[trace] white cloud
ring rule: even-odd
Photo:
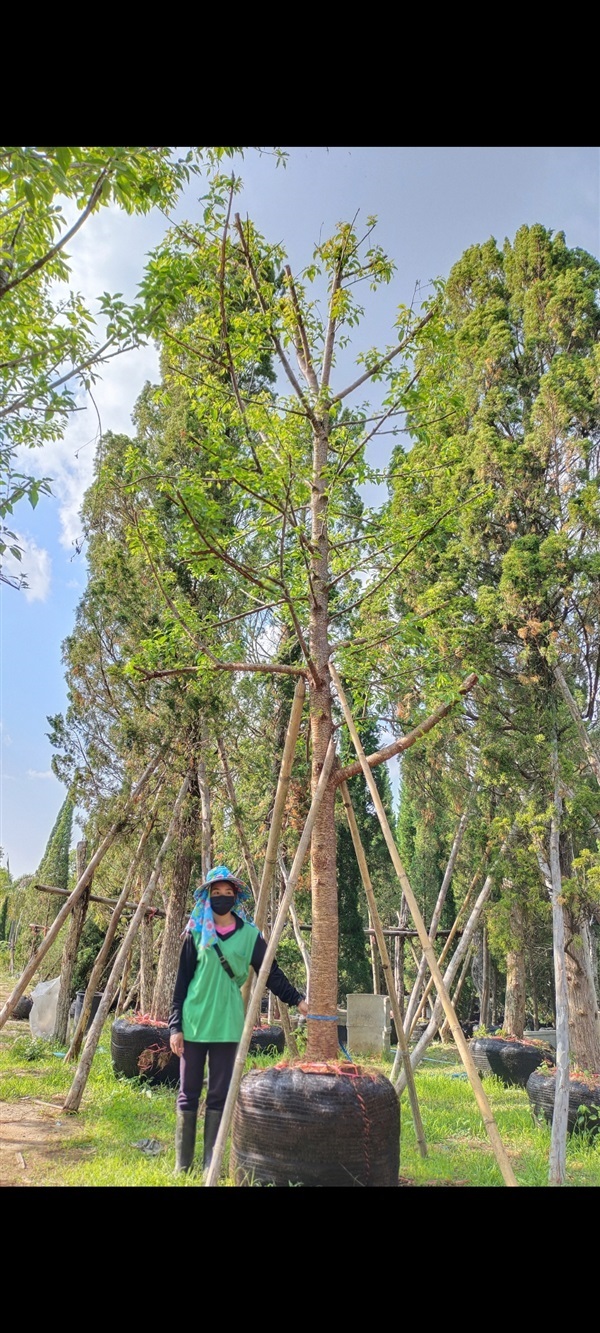
[[[56,777],[52,770],[42,771],[27,769],[27,777],[31,779],[52,779]]]
[[[51,561],[48,551],[38,546],[34,540],[21,533],[15,532],[16,544],[22,549],[22,557],[20,561],[15,559],[8,550],[3,557],[3,569],[6,575],[13,577],[26,576],[28,586],[23,590],[22,594],[27,602],[45,601],[49,595],[51,579]]]
[[[0,720],[0,743],[4,746],[8,746],[12,745],[12,738],[8,732],[6,731],[4,723]]]

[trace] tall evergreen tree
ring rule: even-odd
[[[439,515],[427,540],[409,554],[397,603],[415,662],[423,671],[435,652],[450,676],[466,657],[480,675],[473,724],[483,778],[506,821],[521,821],[533,866],[532,830],[547,843],[553,797],[552,756],[557,745],[566,798],[560,837],[572,839],[574,812],[590,783],[585,758],[554,678],[557,663],[570,681],[591,734],[597,726],[600,652],[599,477],[600,451],[600,398],[598,371],[600,264],[593,256],[567,247],[564,234],[525,225],[501,251],[493,240],[471,248],[453,268],[445,288],[440,329],[430,353],[419,354],[415,386],[407,398],[413,447],[394,457],[393,509],[400,515]],[[585,832],[579,820],[578,835],[597,856],[593,813]],[[565,893],[569,892],[571,855],[562,848]],[[504,883],[526,882],[507,867]],[[509,944],[511,911],[504,915],[505,938]],[[600,1059],[599,1042],[589,1054],[596,1065]],[[519,947],[514,913],[512,945]]]

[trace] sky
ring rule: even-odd
[[[500,246],[524,224],[540,223],[600,259],[600,147],[563,147],[309,147],[283,146],[288,155],[285,169],[277,165],[273,153],[248,150],[232,164],[244,182],[235,210],[250,217],[268,241],[283,244],[294,274],[311,261],[314,245],[331,234],[338,222],[355,220],[358,233],[372,214],[378,219],[373,238],[396,264],[393,282],[363,300],[367,317],[357,333],[356,350],[393,345],[396,307],[425,299],[435,278],[444,278],[468,247],[494,238]],[[47,717],[66,712],[68,700],[60,645],[74,628],[76,609],[86,585],[85,548],[81,549],[80,504],[92,479],[95,447],[102,431],[132,433],[131,413],[145,382],[158,380],[157,350],[152,346],[123,354],[104,368],[91,400],[82,400],[61,441],[26,452],[26,470],[52,478],[52,497],[42,498],[34,511],[26,502],[15,510],[12,524],[22,543],[29,588],[19,592],[0,582],[0,848],[14,878],[37,869],[66,791],[52,772]],[[99,294],[107,290],[134,299],[147,254],[160,240],[168,224],[162,213],[134,219],[111,207],[90,218],[72,242],[70,287],[83,293],[95,312]],[[200,219],[202,183],[196,180],[183,195],[174,216],[180,219]],[[336,389],[350,382],[351,349],[340,364]],[[380,443],[370,461],[379,466],[386,464]],[[75,824],[73,841],[82,835]]]

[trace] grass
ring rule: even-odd
[[[40,1166],[38,1185],[73,1187],[191,1188],[200,1184],[201,1175],[173,1177],[176,1090],[114,1076],[110,1055],[110,1016],[98,1046],[78,1113],[55,1117],[56,1144]],[[471,1087],[455,1046],[435,1043],[414,1075],[427,1152],[426,1158],[420,1155],[407,1091],[401,1101],[400,1182],[417,1186],[437,1184],[495,1188],[505,1184]],[[77,1066],[63,1064],[64,1048],[30,1037],[28,1025],[14,1037],[6,1025],[0,1032],[0,1101],[51,1103],[58,1109],[71,1086]],[[551,1127],[534,1121],[525,1088],[506,1088],[496,1076],[488,1076],[483,1084],[500,1137],[519,1186],[547,1188]],[[600,1133],[595,1138],[572,1134],[566,1142],[566,1185],[600,1187]],[[247,1058],[247,1068],[266,1067],[286,1057],[261,1054]],[[361,1061],[364,1067],[371,1065],[390,1076],[392,1060]],[[196,1156],[199,1164],[202,1151],[202,1122],[199,1118]],[[220,1186],[231,1186],[225,1153]]]
[[[403,1095],[401,1105],[401,1132],[400,1175],[417,1185],[441,1182],[481,1187],[503,1187],[504,1181],[471,1086],[455,1046],[435,1043],[415,1073],[415,1085],[428,1156],[421,1158],[407,1091]],[[548,1177],[551,1130],[549,1123],[535,1121],[525,1087],[507,1087],[493,1074],[482,1080],[500,1138],[518,1184],[527,1187],[548,1187]],[[573,1134],[566,1139],[566,1186],[600,1186],[600,1136]],[[386,1062],[379,1066],[388,1074],[391,1066]]]

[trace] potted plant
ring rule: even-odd
[[[518,1037],[502,1028],[491,1034],[484,1028],[477,1028],[468,1045],[477,1069],[481,1075],[495,1074],[506,1086],[515,1085],[525,1087],[529,1076],[545,1061],[551,1066],[554,1062],[554,1050],[548,1043],[532,1038]]]
[[[147,1015],[134,1012],[120,1017],[113,1022],[111,1032],[111,1055],[113,1070],[119,1076],[127,1078],[140,1078],[153,1085],[177,1086],[180,1074],[179,1059],[170,1049],[168,1023],[151,1018]]]
[[[579,1131],[595,1135],[600,1129],[600,1074],[580,1069],[574,1065],[569,1072],[569,1092],[568,1133]],[[545,1062],[530,1074],[526,1084],[526,1088],[534,1120],[552,1122],[554,1107],[557,1069],[554,1064]]]

